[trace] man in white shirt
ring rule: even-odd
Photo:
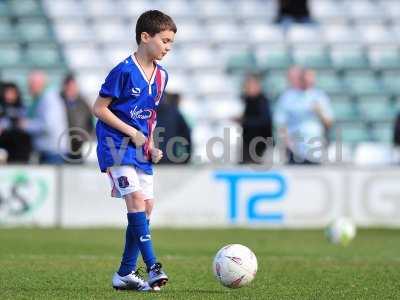
[[[331,127],[333,120],[333,115],[328,96],[321,90],[315,88],[315,73],[311,70],[304,70],[294,65],[288,72],[288,80],[291,87],[282,94],[278,101],[277,108],[275,114],[275,121],[277,125],[280,136],[284,136],[288,152],[289,164],[312,164],[321,163],[326,156],[325,145],[326,147],[325,129]]]

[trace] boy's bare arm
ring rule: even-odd
[[[111,98],[104,98],[99,96],[96,100],[93,106],[93,111],[94,115],[107,124],[123,133],[127,136],[131,138],[132,142],[139,147],[145,143],[146,139],[144,135],[139,131],[133,127],[120,120],[108,107],[112,100]]]
[[[149,147],[151,158],[151,160],[153,163],[157,163],[162,159],[163,155],[163,151],[155,147],[154,141],[154,137],[152,133],[151,136],[149,139]]]

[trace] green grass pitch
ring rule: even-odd
[[[360,230],[355,240],[347,248],[329,244],[324,238],[322,230],[247,230],[241,229],[219,230],[191,230],[159,229],[153,231],[153,238],[158,256],[170,277],[170,283],[159,293],[117,292],[110,287],[111,274],[118,267],[125,231],[114,229],[72,230],[46,229],[0,229],[0,299],[150,299],[353,299],[400,299],[400,230]],[[211,263],[214,255],[220,247],[229,243],[241,243],[251,248],[257,256],[259,263],[259,270],[255,279],[249,286],[236,290],[230,290],[219,285],[214,278],[211,269]]]

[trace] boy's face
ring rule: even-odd
[[[174,43],[175,32],[168,30],[159,32],[152,37],[146,33],[142,33],[142,43],[144,43],[147,49],[149,54],[157,60],[161,60],[171,49],[173,41]]]

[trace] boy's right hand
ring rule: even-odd
[[[146,141],[146,137],[143,134],[143,133],[137,130],[135,130],[131,135],[130,137],[132,142],[138,147],[140,147],[144,145]]]

